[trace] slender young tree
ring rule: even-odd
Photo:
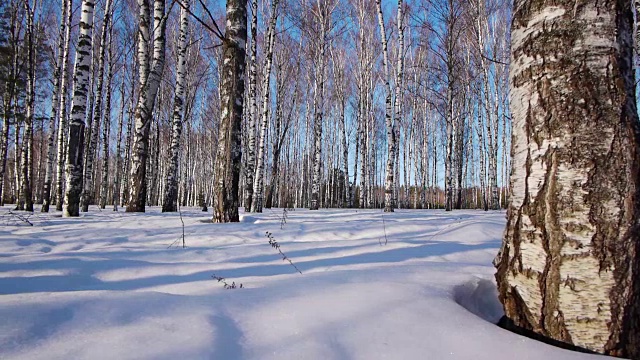
[[[178,55],[177,59],[176,82],[173,112],[171,142],[169,151],[170,157],[169,166],[166,177],[164,198],[162,208],[162,212],[173,212],[177,211],[178,188],[178,163],[180,152],[180,144],[183,125],[184,101],[185,96],[186,68],[187,39],[189,29],[188,16],[189,2],[187,1],[180,12],[180,31],[177,51]]]
[[[123,70],[120,91],[120,108],[118,118],[118,124],[117,126],[118,130],[117,134],[115,160],[115,171],[113,185],[114,183],[112,197],[113,211],[118,211],[118,207],[120,195],[121,174],[124,172],[120,169],[123,163],[121,151],[122,147],[122,139],[124,115],[126,103],[125,93],[126,95],[125,86],[125,81],[127,77]]]
[[[114,70],[113,48],[112,44],[113,34],[113,26],[110,24],[108,47],[107,83],[106,84],[106,97],[103,117],[102,148],[102,174],[100,192],[100,201],[99,205],[101,209],[105,209],[107,201],[109,182],[109,138],[111,126],[111,105],[112,93],[111,88],[113,80]]]
[[[239,187],[241,160],[241,129],[244,100],[244,79],[247,33],[247,15],[246,0],[227,0],[226,10],[227,16],[225,34],[222,45],[223,58],[221,91],[220,95],[222,112],[216,157],[214,210],[213,221],[218,223],[239,222],[238,208],[239,204]]]
[[[73,14],[72,10],[73,0],[65,0],[67,9],[70,9],[67,13],[64,38],[63,53],[61,68],[59,115],[59,122],[57,134],[56,174],[56,210],[63,211],[64,193],[64,187],[65,161],[67,145],[66,139],[68,115],[67,111],[68,73],[69,58],[71,30],[71,25]]]
[[[267,33],[265,68],[263,83],[262,121],[258,143],[258,151],[255,176],[254,175],[253,193],[255,197],[252,202],[251,209],[252,212],[262,212],[264,193],[264,172],[267,128],[269,121],[271,104],[270,101],[270,84],[271,72],[273,61],[273,51],[275,43],[275,28],[277,20],[277,12],[278,0],[272,0],[271,11],[271,17]]]
[[[17,208],[23,210],[33,212],[33,127],[35,107],[36,56],[35,41],[35,25],[34,21],[35,13],[35,3],[32,5],[30,0],[26,0],[24,4],[27,23],[26,28],[27,64],[27,83],[26,106],[25,129],[21,154],[21,169],[22,175],[20,185],[20,197]]]
[[[82,191],[83,161],[83,152],[85,120],[87,105],[87,96],[89,89],[90,66],[92,53],[92,43],[93,13],[95,4],[93,0],[83,0],[81,9],[80,30],[76,51],[76,59],[73,76],[73,84],[70,120],[69,124],[66,175],[66,186],[64,216],[69,217],[79,217],[80,196]]]
[[[248,132],[247,157],[245,172],[245,195],[244,204],[246,212],[250,212],[252,207],[256,157],[255,151],[256,141],[255,137],[256,133],[257,95],[257,72],[256,68],[257,64],[257,36],[258,0],[251,0],[251,7],[252,12],[251,23],[251,37],[248,94],[248,98],[250,103],[248,111],[248,124],[247,128]]]
[[[107,54],[109,26],[111,15],[112,0],[105,0],[104,17],[100,39],[98,59],[97,80],[95,99],[95,104],[93,112],[93,117],[88,134],[89,138],[86,154],[86,167],[84,177],[82,200],[82,211],[87,213],[89,205],[93,200],[94,191],[93,190],[93,180],[94,172],[93,167],[95,155],[97,152],[97,148],[101,123],[103,116],[102,106],[104,90],[104,76],[106,64],[105,58]],[[108,94],[111,89],[107,89]]]
[[[553,7],[543,0],[515,0],[511,39],[510,106],[513,121],[512,174],[507,226],[502,247],[495,261],[499,296],[510,323],[560,341],[601,353],[635,359],[640,358],[640,187],[640,132],[634,88],[633,63],[633,15],[628,1],[555,1]]]
[[[337,2],[325,1],[317,1],[316,6],[311,9],[318,28],[317,34],[318,38],[314,40],[316,61],[315,78],[314,104],[313,133],[312,160],[311,199],[310,210],[318,210],[321,202],[320,193],[322,158],[322,138],[325,106],[324,102],[326,83],[327,50],[332,23],[332,14],[337,5]]]
[[[16,2],[12,2],[9,7],[10,14],[9,17],[9,45],[11,56],[11,60],[9,64],[8,78],[6,82],[3,97],[3,126],[0,150],[0,204],[4,204],[4,197],[7,193],[6,188],[10,183],[5,181],[5,177],[9,171],[7,165],[7,159],[9,151],[9,134],[12,118],[16,124],[16,130],[18,124],[16,117],[15,106],[19,67],[18,63],[19,53],[19,34],[18,23],[20,20],[20,11],[22,7]],[[17,147],[16,150],[16,155],[15,159],[17,159]],[[15,134],[19,134],[18,129]]]
[[[385,212],[394,212],[394,170],[396,148],[396,129],[394,115],[392,112],[394,108],[392,89],[390,79],[388,45],[382,8],[380,0],[376,0],[376,4],[378,13],[378,19],[383,55],[383,62],[385,89],[386,93],[385,102],[385,121],[387,136],[387,155],[385,185]],[[402,1],[398,0],[398,26],[400,30],[401,47],[403,48]],[[398,100],[398,96],[400,92],[400,84],[399,79],[402,75],[402,56],[398,56],[398,79],[396,79],[396,103]],[[396,113],[400,113],[399,104]],[[404,54],[401,49],[398,54]]]
[[[43,193],[43,202],[41,212],[48,212],[51,198],[51,184],[52,186],[55,141],[56,132],[55,131],[55,125],[59,116],[59,110],[61,94],[60,92],[61,78],[67,75],[62,73],[63,61],[65,48],[65,38],[67,22],[68,4],[68,0],[62,0],[62,9],[60,21],[60,26],[58,44],[58,53],[55,65],[54,76],[54,89],[52,95],[52,109],[49,126],[49,133],[47,149],[47,159]]]

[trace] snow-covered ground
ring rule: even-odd
[[[387,214],[371,210],[290,210],[281,229],[282,208],[244,216],[240,224],[210,224],[211,215],[194,209],[183,209],[186,250],[181,247],[182,222],[177,214],[161,214],[158,208],[152,208],[144,215],[93,209],[75,220],[60,217],[60,213],[35,214],[29,218],[33,226],[11,217],[8,206],[0,209],[0,359],[409,359],[603,359],[595,356],[570,352],[515,335],[492,324],[503,314],[496,297],[492,261],[498,249],[505,221],[503,212],[411,210]],[[267,230],[303,274],[299,273],[268,244]],[[244,284],[242,289],[226,289],[211,276],[225,277],[228,283]]]

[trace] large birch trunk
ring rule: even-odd
[[[566,343],[602,353],[636,359],[640,358],[640,185],[640,129],[636,107],[632,58],[632,13],[628,1],[556,1],[554,7],[541,0],[515,0],[511,42],[510,104],[513,121],[511,196],[503,245],[495,261],[499,294],[507,317],[517,326]]]
[[[94,0],[83,0],[81,9],[80,32],[76,50],[76,61],[73,76],[73,84],[70,120],[69,124],[66,175],[66,186],[64,216],[71,217],[79,216],[80,196],[82,192],[83,158],[83,150],[87,101],[87,96],[89,89],[90,66],[92,53],[92,37]]]
[[[228,0],[226,8],[227,14],[227,25],[223,45],[223,55],[221,97],[222,118],[220,124],[215,173],[216,190],[214,200],[214,222],[223,223],[239,221],[238,207],[239,203],[239,187],[241,160],[241,129],[244,99],[244,79],[247,31],[247,15],[246,0]]]
[[[180,152],[180,144],[183,124],[183,120],[186,74],[186,59],[188,28],[188,13],[185,9],[181,8],[180,17],[180,34],[177,52],[178,52],[176,77],[176,85],[174,97],[173,119],[171,141],[169,152],[170,160],[166,178],[166,184],[162,208],[162,212],[173,212],[177,211],[178,186],[178,163]],[[189,3],[184,4],[188,10]]]
[[[138,56],[140,78],[140,90],[135,115],[135,129],[133,137],[131,169],[129,180],[129,201],[126,208],[126,212],[144,212],[147,198],[147,178],[146,173],[149,143],[149,135],[157,93],[159,88],[165,61],[165,31],[166,27],[165,6],[165,0],[154,0],[153,17],[153,32],[150,31],[151,23],[148,10],[149,6],[148,0],[139,0],[140,12]],[[149,36],[153,33],[153,48],[152,61],[150,61],[148,48]]]

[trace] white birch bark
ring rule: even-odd
[[[273,59],[273,50],[275,43],[275,27],[277,20],[277,8],[279,0],[272,0],[271,13],[271,17],[267,33],[267,41],[265,65],[265,70],[263,82],[263,93],[262,118],[259,138],[258,143],[258,149],[256,167],[254,179],[253,190],[254,199],[252,201],[251,212],[262,212],[264,193],[264,168],[266,153],[266,135],[271,105],[270,100],[270,82]]]
[[[562,342],[605,354],[635,359],[640,358],[640,302],[640,262],[638,256],[640,244],[640,181],[637,170],[640,165],[640,131],[635,96],[632,53],[633,45],[632,13],[627,1],[586,1],[577,6],[574,0],[558,1],[552,5],[542,0],[515,0],[511,38],[510,105],[513,122],[511,195],[503,245],[494,263],[497,267],[496,280],[506,316],[516,325]]]
[[[252,207],[254,186],[254,182],[256,158],[255,150],[256,142],[255,135],[256,137],[257,93],[257,72],[256,68],[257,64],[257,32],[258,0],[251,0],[251,6],[252,12],[251,29],[250,64],[249,72],[248,95],[250,105],[248,110],[249,114],[248,121],[248,142],[247,149],[248,151],[245,172],[245,198],[244,200],[245,212],[250,212]]]
[[[73,15],[72,11],[67,12],[64,40],[63,56],[61,69],[59,115],[59,124],[57,134],[56,174],[56,210],[63,211],[64,195],[64,182],[67,145],[66,143],[67,139],[66,135],[68,131],[67,126],[68,119],[67,104],[68,80],[68,68],[70,47],[71,27],[71,22]],[[66,7],[71,10],[72,4],[72,0],[65,0],[67,4]]]
[[[223,40],[222,82],[220,88],[221,108],[222,110],[216,160],[215,176],[216,192],[214,199],[214,214],[213,221],[219,223],[238,222],[239,190],[241,158],[241,129],[244,100],[244,80],[247,33],[247,17],[246,0],[228,0],[226,9],[227,15],[225,36]]]
[[[115,157],[115,168],[113,192],[112,197],[113,211],[118,211],[118,206],[120,198],[121,180],[121,175],[123,172],[121,169],[123,162],[121,151],[122,147],[122,139],[125,104],[125,83],[126,77],[123,73],[120,90],[121,100],[118,118],[118,126],[117,141]]]
[[[55,125],[59,117],[59,108],[61,104],[61,86],[62,78],[67,76],[62,70],[65,53],[65,40],[68,12],[69,4],[67,0],[62,0],[60,26],[58,44],[58,52],[54,74],[54,88],[52,96],[52,112],[50,118],[47,152],[46,174],[45,175],[43,195],[43,202],[41,212],[48,212],[51,201],[51,189],[53,178],[53,170],[56,131],[55,133]]]
[[[153,15],[153,32],[150,31],[151,21],[148,10],[149,6],[148,0],[139,0],[140,10],[138,57],[140,84],[140,91],[135,113],[135,129],[133,136],[131,169],[129,180],[130,192],[126,212],[144,212],[147,198],[147,178],[146,174],[149,142],[149,133],[158,90],[165,62],[165,32],[166,28],[165,5],[165,0],[154,0]],[[153,34],[153,52],[150,60],[148,48],[150,34]]]
[[[33,180],[33,125],[35,109],[35,84],[36,58],[35,39],[34,8],[35,4],[31,5],[31,0],[26,0],[24,4],[27,21],[26,29],[27,63],[27,83],[25,129],[21,154],[21,169],[22,173],[20,191],[20,198],[18,204],[18,209],[33,212],[33,196],[32,192]]]
[[[85,175],[83,187],[82,202],[82,211],[87,213],[89,205],[93,200],[94,191],[93,186],[93,182],[94,170],[93,166],[98,144],[99,134],[103,112],[102,106],[104,90],[104,83],[105,61],[106,50],[108,46],[107,42],[111,15],[111,8],[112,0],[105,0],[104,18],[101,32],[98,58],[97,83],[91,128],[88,134],[89,137],[86,158]],[[111,90],[107,88],[107,93]]]
[[[166,185],[162,209],[163,212],[173,212],[177,211],[178,180],[178,163],[180,152],[180,145],[183,123],[184,104],[186,77],[186,60],[188,29],[189,25],[188,18],[188,12],[183,8],[181,8],[180,17],[180,32],[177,52],[178,52],[176,76],[176,83],[174,99],[171,142],[169,152],[170,159],[169,167],[166,178]],[[187,2],[184,7],[189,8],[189,2]]]
[[[113,53],[111,40],[112,38],[112,26],[110,31],[108,47],[109,47],[108,56],[107,78],[105,106],[103,117],[102,149],[102,174],[100,194],[100,203],[99,205],[101,209],[105,209],[106,207],[109,184],[109,138],[111,126],[111,89],[113,78]]]
[[[393,212],[394,206],[393,202],[394,186],[395,185],[394,178],[395,173],[394,166],[396,158],[395,154],[396,146],[396,134],[392,110],[393,106],[392,91],[390,80],[389,60],[387,39],[382,9],[380,0],[376,0],[376,4],[378,13],[378,22],[380,29],[380,35],[382,44],[384,79],[386,95],[385,100],[385,122],[387,137],[387,157],[385,183],[385,212]],[[399,17],[401,20],[401,7],[402,1],[399,0],[399,5],[398,12],[400,13]]]
[[[81,9],[80,30],[78,42],[76,46],[76,61],[73,76],[73,85],[69,128],[66,173],[66,184],[64,216],[69,217],[79,216],[80,195],[82,191],[83,153],[85,119],[87,104],[87,94],[89,90],[89,73],[92,51],[92,37],[94,0],[83,0]]]
[[[320,191],[322,152],[322,133],[324,113],[325,75],[326,59],[326,53],[328,30],[328,25],[330,14],[329,8],[327,3],[322,4],[318,3],[316,10],[315,17],[319,24],[320,30],[319,39],[316,41],[318,61],[315,71],[314,113],[313,132],[312,176],[311,191],[311,199],[310,210],[318,210],[320,205]]]

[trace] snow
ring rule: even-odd
[[[505,223],[505,212],[408,210],[385,213],[375,210],[295,210],[286,212],[286,222],[281,228],[283,209],[265,209],[265,213],[243,215],[237,224],[211,224],[211,215],[192,208],[183,210],[186,249],[181,248],[182,222],[177,214],[161,214],[159,208],[152,208],[144,215],[93,209],[76,219],[62,218],[59,213],[35,214],[28,218],[34,226],[10,218],[9,206],[0,209],[0,359],[261,359],[585,359],[594,357],[557,348],[513,334],[492,324],[503,315],[496,293],[491,261],[497,253]],[[269,244],[265,232],[271,232],[283,251],[304,274],[297,273]],[[244,287],[228,290],[211,277],[215,274]]]

